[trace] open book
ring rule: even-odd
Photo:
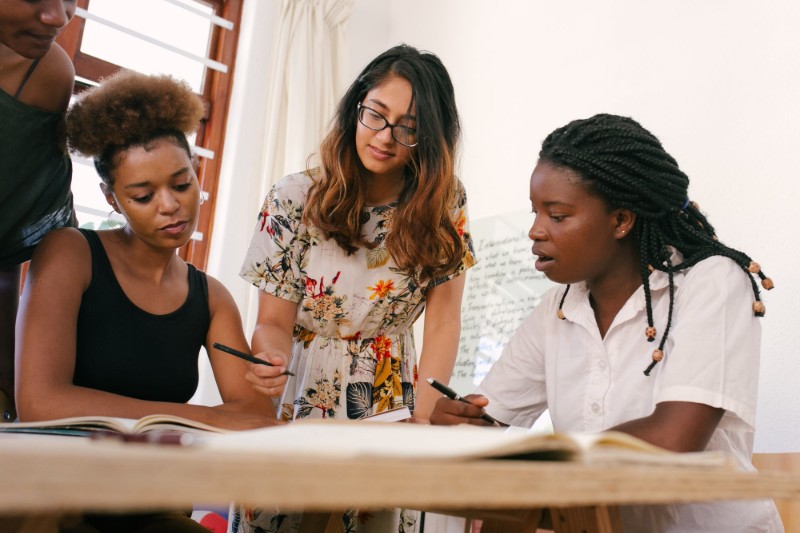
[[[359,420],[370,422],[391,422],[400,421],[411,418],[412,414],[407,406],[401,406],[367,416]]]
[[[95,433],[108,432],[114,432],[127,435],[139,435],[151,432],[174,432],[203,434],[208,433],[233,433],[234,431],[216,427],[200,422],[174,415],[164,414],[152,414],[139,419],[101,416],[80,416],[44,421],[30,422],[0,423],[0,433],[22,433],[88,436]],[[389,422],[400,421],[411,417],[411,413],[407,406],[402,406],[365,417],[360,421],[375,422]]]
[[[727,455],[716,452],[678,453],[667,451],[624,433],[611,431],[594,434],[551,434],[513,429],[477,427],[468,425],[452,426],[436,426],[413,424],[365,424],[357,422],[339,421],[300,420],[283,426],[244,431],[223,435],[210,435],[201,439],[202,445],[218,449],[241,451],[267,451],[271,453],[334,459],[370,458],[464,460],[480,458],[577,461],[606,464],[640,464],[679,466],[727,466],[731,464]]]
[[[30,422],[0,423],[0,433],[25,433],[88,436],[95,433],[112,432],[128,435],[140,435],[151,432],[174,432],[198,434],[215,433],[234,433],[234,431],[216,427],[200,422],[174,415],[164,414],[152,414],[139,419],[135,419],[101,416],[80,416],[44,421]],[[412,417],[409,408],[404,406],[365,417],[361,421],[378,422],[391,422],[403,420]]]
[[[152,414],[139,419],[133,419],[99,416],[82,416],[34,422],[20,422],[0,424],[0,433],[29,433],[85,436],[101,432],[116,432],[121,434],[134,435],[157,431],[161,432],[174,431],[185,433],[227,433],[231,431],[174,415],[162,414]]]

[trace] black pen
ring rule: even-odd
[[[471,403],[470,401],[462,397],[452,389],[431,377],[426,380],[431,386],[452,400],[457,400],[466,403]],[[501,425],[502,424],[485,412],[481,417],[484,420],[492,424]]]
[[[269,362],[255,357],[251,355],[218,343],[213,343],[213,347],[222,351],[256,364],[260,364],[268,366],[275,366]],[[287,370],[282,374],[290,376],[295,376],[295,374]]]

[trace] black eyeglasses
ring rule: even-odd
[[[381,131],[387,127],[390,128],[392,137],[400,144],[407,147],[413,147],[418,144],[416,129],[402,124],[392,124],[380,113],[370,108],[359,103],[358,106],[358,120],[366,127],[374,131]]]

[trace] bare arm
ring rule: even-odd
[[[663,402],[658,404],[652,415],[623,423],[610,429],[624,432],[663,448],[677,452],[701,451],[705,449],[725,410],[703,404],[688,402]],[[431,418],[432,424],[443,425],[467,424],[480,425],[490,425],[480,418],[488,401],[485,397],[478,395],[469,395],[465,397],[471,404],[444,398],[438,400]]]
[[[250,386],[245,377],[251,365],[250,363],[213,348],[213,343],[219,343],[250,354],[250,349],[245,338],[238,309],[228,290],[217,279],[207,276],[209,291],[209,302],[211,321],[205,346],[208,352],[215,379],[225,408],[269,417],[275,420],[276,414],[272,402],[260,395]]]
[[[666,449],[678,452],[702,451],[706,447],[724,412],[722,408],[715,408],[704,404],[689,402],[676,402],[660,402],[651,415],[623,423],[611,429],[624,432]]]
[[[430,419],[434,404],[441,395],[426,383],[428,376],[444,383],[449,383],[457,354],[461,326],[460,313],[466,273],[463,273],[431,289],[427,295],[423,339],[423,346],[418,371],[417,397],[415,403],[414,420],[425,423]]]
[[[20,302],[16,326],[16,396],[19,418],[24,421],[48,419],[90,413],[92,393],[88,392],[75,404],[70,397],[75,364],[77,316],[82,296],[89,284],[91,273],[91,261],[88,242],[75,230],[54,230],[38,245],[29,268]]]
[[[78,231],[73,229],[54,230],[38,245],[27,276],[17,322],[17,344],[16,348],[18,413],[22,420],[43,420],[73,416],[94,415],[135,418],[157,413],[172,414],[227,428],[240,429],[268,425],[275,422],[267,416],[227,409],[168,402],[147,401],[73,385],[76,356],[77,319],[83,292],[89,285],[91,273],[91,258],[88,243]]]
[[[252,339],[253,354],[270,362],[275,366],[270,366],[251,364],[246,378],[256,390],[267,396],[276,397],[281,396],[288,378],[283,373],[288,366],[292,350],[292,339],[298,304],[260,291],[257,320]]]

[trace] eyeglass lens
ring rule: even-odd
[[[417,144],[417,137],[416,130],[412,127],[401,124],[391,125],[385,117],[376,111],[366,106],[360,106],[359,111],[359,120],[366,127],[375,131],[379,131],[390,126],[392,136],[397,142],[406,146],[411,147]]]

